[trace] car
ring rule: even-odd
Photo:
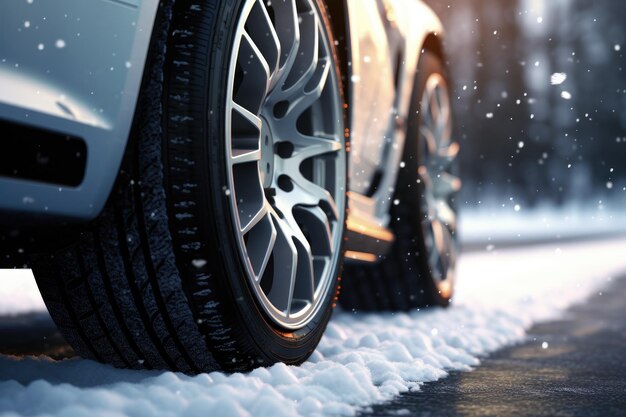
[[[420,0],[58,0],[50,2],[28,0],[0,5],[0,209],[4,266],[16,266],[26,254],[49,312],[69,344],[80,356],[129,369],[167,369],[191,373],[215,370],[240,371],[275,363],[300,364],[313,353],[336,306],[353,311],[404,311],[431,305],[447,306],[453,294],[457,248],[456,197],[461,185],[457,168],[458,141],[453,136],[450,88],[443,48],[443,27],[434,12]]]

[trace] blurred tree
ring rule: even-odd
[[[454,98],[458,135],[463,143],[462,166],[465,185],[464,196],[469,205],[481,200],[517,200],[531,205],[547,201],[558,204],[574,201],[590,201],[626,195],[626,77],[625,68],[626,28],[622,20],[626,13],[626,3],[609,0],[459,0],[455,1],[431,0],[430,4],[442,19],[447,30],[447,52],[454,83]]]

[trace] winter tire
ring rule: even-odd
[[[214,370],[243,370],[280,361],[299,365],[314,351],[330,318],[336,300],[346,218],[347,165],[343,99],[334,41],[324,4],[318,0],[260,1],[164,0],[160,7],[130,143],[116,186],[103,213],[92,225],[80,230],[74,242],[34,257],[34,273],[49,311],[70,344],[82,356],[122,367],[177,370],[192,373]]]
[[[441,58],[426,49],[421,57],[413,94],[403,159],[396,186],[390,226],[395,235],[395,241],[389,253],[373,266],[346,265],[342,287],[342,304],[346,309],[402,311],[432,305],[447,306],[452,298],[458,249],[456,227],[456,195],[460,188],[460,181],[457,176],[457,156],[460,145],[452,138],[452,119],[448,84]]]

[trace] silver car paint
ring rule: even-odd
[[[96,216],[104,206],[116,177],[128,138],[157,7],[159,0],[4,0],[0,6],[0,118],[7,120],[35,126],[83,138],[88,148],[87,171],[83,182],[78,188],[66,188],[0,177],[0,210],[31,213],[42,213],[76,219],[90,219]]]
[[[388,215],[404,146],[406,120],[415,115],[409,115],[410,100],[419,58],[426,38],[430,33],[441,37],[443,29],[440,21],[431,9],[422,2],[415,0],[348,0],[353,59],[351,63],[353,88],[351,145],[350,162],[351,187],[350,200],[351,216],[370,221],[383,228],[389,224]],[[377,168],[382,166],[383,176],[380,184],[371,198],[365,196]],[[400,94],[396,97],[395,75],[393,69],[399,55],[402,65],[399,87]],[[391,25],[393,35],[388,37],[384,25]],[[384,148],[389,145],[389,152],[385,155]]]
[[[42,213],[83,220],[93,219],[103,208],[115,180],[129,135],[156,11],[159,0],[6,0],[0,6],[0,118],[45,128],[81,137],[86,141],[88,148],[88,165],[84,182],[78,188],[65,188],[0,177],[0,211]],[[370,220],[381,226],[388,224],[388,212],[405,139],[401,121],[407,120],[417,62],[427,34],[442,34],[441,23],[431,9],[419,0],[347,0],[352,53],[351,78],[353,83],[351,141],[351,185],[350,204],[352,216]],[[373,173],[380,164],[385,164],[384,175],[376,193],[370,198],[363,195],[369,188]],[[399,52],[402,56],[400,95],[396,98],[393,65]],[[387,37],[385,25],[394,26],[394,37]],[[383,152],[386,143],[390,144],[388,155]]]

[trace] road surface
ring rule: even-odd
[[[396,314],[355,314],[343,312],[336,313],[319,347],[308,362],[299,367],[288,367],[280,364],[245,374],[228,375],[217,372],[192,377],[168,372],[119,370],[81,359],[60,360],[22,355],[43,353],[59,358],[70,355],[41,311],[42,304],[30,279],[0,288],[0,305],[4,312],[0,326],[0,388],[0,415],[157,416],[181,415],[192,416],[286,416],[354,415],[371,409],[374,415],[441,415],[444,409],[460,415],[518,414],[569,415],[580,413],[610,415],[621,407],[624,370],[616,362],[626,363],[623,337],[612,344],[614,334],[624,335],[623,300],[616,295],[625,288],[618,278],[626,273],[626,238],[581,243],[559,242],[528,248],[489,248],[488,252],[466,254],[461,260],[457,292],[452,308]],[[20,290],[20,294],[5,290],[12,285]],[[596,354],[594,361],[585,362],[591,352]],[[40,313],[23,311],[24,304]],[[585,401],[596,397],[601,405]],[[610,291],[611,298],[598,296]],[[583,306],[569,310],[578,302]]]
[[[455,372],[447,378],[424,386],[420,391],[403,395],[395,401],[376,406],[369,412],[362,413],[361,417],[370,416],[466,416],[569,416],[602,417],[626,415],[626,275],[605,289],[591,295],[587,301],[570,309],[562,319],[538,324],[531,328],[526,342],[498,351],[486,359],[473,372]]]

